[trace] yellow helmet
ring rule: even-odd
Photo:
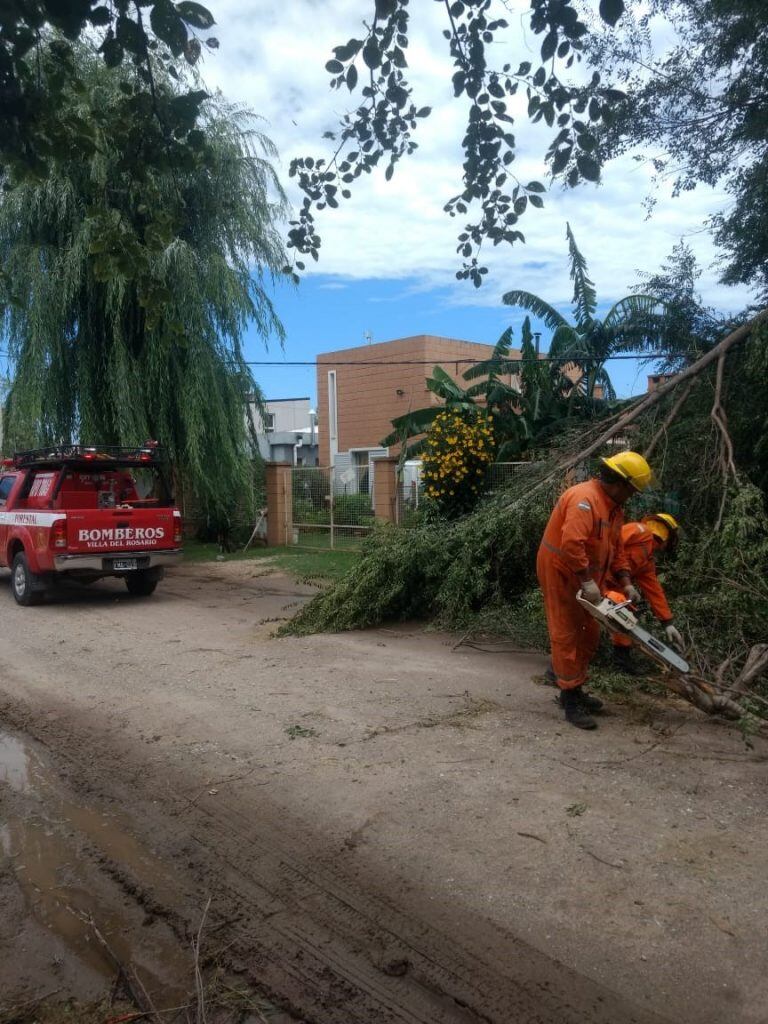
[[[676,536],[679,526],[676,519],[672,515],[665,513],[649,515],[643,517],[642,522],[651,533],[663,542],[669,541],[670,536]]]
[[[652,481],[653,475],[650,465],[643,456],[633,451],[624,451],[611,456],[601,459],[602,463],[628,482],[638,491],[645,491]]]

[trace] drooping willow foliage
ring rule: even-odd
[[[277,226],[286,212],[285,198],[269,160],[276,154],[270,141],[254,128],[254,117],[216,97],[205,102],[197,159],[163,168],[141,165],[140,121],[133,114],[136,91],[130,68],[109,69],[83,46],[77,50],[85,90],[68,94],[60,118],[85,107],[95,135],[91,159],[53,159],[44,181],[7,182],[0,204],[0,264],[3,268],[2,340],[9,353],[12,375],[5,422],[5,449],[66,440],[134,445],[151,436],[166,446],[205,510],[220,515],[246,492],[252,448],[246,412],[249,396],[260,395],[243,357],[242,338],[249,323],[265,341],[271,336],[282,341],[283,331],[267,292],[270,278],[279,274],[285,260]],[[171,104],[175,83],[160,77],[155,86]]]

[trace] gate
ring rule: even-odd
[[[373,477],[368,465],[343,467],[293,467],[290,472],[291,482],[291,520],[293,544],[310,548],[346,548],[358,546],[374,525],[373,490]]]

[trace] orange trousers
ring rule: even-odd
[[[600,638],[599,623],[576,603],[576,596],[579,586],[576,576],[557,563],[550,553],[540,550],[537,560],[537,574],[543,595],[546,619],[550,638],[552,665],[560,689],[571,689],[583,684],[586,680],[589,664],[597,650]]]

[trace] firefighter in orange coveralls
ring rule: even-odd
[[[625,556],[629,564],[632,581],[648,603],[654,616],[664,625],[667,639],[679,649],[683,649],[683,639],[673,623],[673,614],[656,573],[655,554],[662,553],[673,555],[678,543],[679,526],[674,517],[666,513],[644,516],[640,522],[626,523],[621,530]],[[626,635],[617,633],[612,636],[614,663],[617,668],[630,675],[644,675],[643,669],[635,664],[631,655],[632,642]],[[607,589],[611,589],[613,581],[609,580]]]
[[[551,648],[552,666],[566,720],[575,726],[584,729],[596,729],[596,722],[590,713],[601,709],[603,703],[583,690],[589,664],[597,649],[600,635],[600,625],[575,601],[578,590],[593,604],[599,603],[609,574],[631,601],[641,598],[631,582],[629,562],[624,552],[621,534],[624,518],[622,507],[635,492],[646,490],[652,479],[651,468],[642,456],[632,451],[624,451],[603,460],[598,478],[570,487],[560,497],[548,521],[537,555],[537,574],[542,589]]]

